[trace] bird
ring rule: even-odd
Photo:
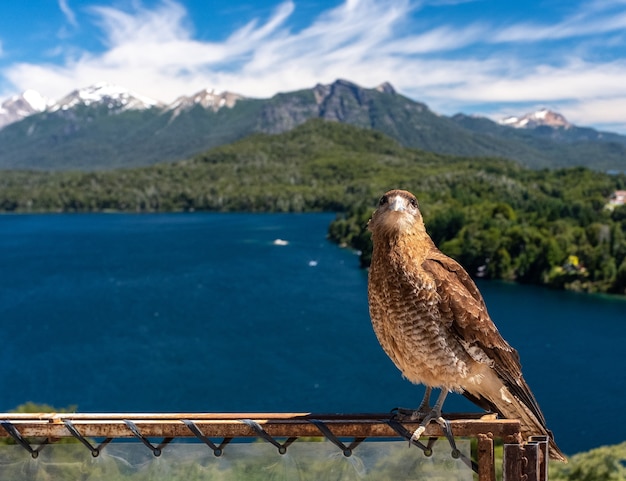
[[[416,196],[406,190],[391,190],[382,196],[367,226],[372,236],[373,251],[368,276],[368,304],[373,329],[383,349],[408,381],[427,386],[424,397],[413,417],[423,419],[411,438],[417,440],[430,422],[437,422],[445,427],[442,415],[442,406],[449,392],[460,393],[480,407],[508,419],[519,419],[522,436],[549,435],[549,458],[565,462],[566,458],[556,444],[535,398],[523,377],[519,353],[504,340],[491,318],[479,289],[463,267],[438,249],[427,232]],[[430,408],[430,398],[433,387],[442,390],[434,406]]]

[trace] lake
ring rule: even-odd
[[[383,412],[398,406],[417,407],[424,390],[405,381],[379,346],[370,326],[367,304],[367,273],[358,268],[358,256],[325,240],[332,214],[140,214],[0,215],[0,413],[30,400],[60,408],[77,404],[79,412]],[[564,292],[533,287],[483,281],[479,283],[492,316],[504,337],[520,352],[524,373],[563,451],[569,454],[626,440],[626,367],[624,359],[626,300]],[[451,395],[446,402],[445,411],[477,411],[463,396]]]

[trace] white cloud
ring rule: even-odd
[[[599,125],[605,125],[609,128],[619,128],[622,132],[626,132],[626,120],[623,114],[626,110],[626,95],[602,99],[592,99],[585,102],[577,102],[568,106],[564,106],[563,111],[566,116],[573,122],[589,122]]]
[[[278,5],[267,20],[252,19],[221,41],[203,41],[196,39],[185,8],[174,0],[165,0],[152,9],[140,6],[129,12],[112,7],[91,7],[91,12],[104,35],[105,52],[96,54],[84,51],[77,55],[74,46],[61,65],[20,63],[7,67],[2,74],[19,89],[35,88],[51,98],[60,97],[75,88],[103,81],[121,84],[144,95],[165,101],[208,87],[262,97],[344,77],[368,87],[388,80],[399,90],[443,113],[455,113],[467,106],[482,105],[485,111],[496,111],[499,104],[547,104],[568,107],[576,115],[594,111],[593,121],[600,123],[602,114],[592,106],[602,105],[606,120],[626,124],[626,112],[622,102],[611,103],[610,98],[626,99],[626,62],[613,59],[597,61],[582,57],[591,45],[609,41],[603,34],[610,33],[614,48],[624,42],[620,32],[626,25],[625,1],[598,1],[584,4],[572,15],[547,26],[522,22],[498,27],[485,21],[469,21],[462,25],[421,23],[430,27],[418,28],[409,18],[421,18],[420,5],[407,0],[350,0],[324,12],[297,32],[289,24],[298,3],[286,1]],[[589,43],[578,50],[576,42],[565,47],[542,43],[582,38]],[[76,21],[66,0],[59,0],[60,8]]]
[[[486,72],[483,78],[479,76],[460,85],[442,86],[434,86],[431,90],[432,95],[456,99],[461,101],[466,100],[485,102],[512,102],[551,101],[593,98],[604,98],[616,95],[626,95],[626,62],[597,65],[581,62],[573,62],[561,67],[553,67],[542,65],[529,69],[525,69],[514,76],[500,77],[491,72]]]
[[[185,27],[186,11],[180,4],[168,0],[152,10],[140,7],[131,13],[110,7],[95,7],[91,10],[97,17],[97,23],[105,34],[106,52],[97,55],[85,52],[81,55],[68,57],[63,65],[21,63],[11,66],[4,74],[18,88],[35,88],[52,97],[63,95],[71,88],[103,80],[122,84],[150,96],[167,101],[181,94],[206,87],[239,91],[252,96],[270,95],[276,91],[307,86],[320,80],[331,80],[337,77],[352,77],[354,71],[372,71],[371,63],[377,61],[376,49],[392,36],[391,29],[408,10],[408,2],[377,2],[370,0],[352,0],[324,14],[299,33],[293,33],[284,25],[295,8],[292,2],[281,3],[264,24],[254,19],[221,42],[203,42],[193,39],[189,29]],[[378,28],[371,28],[374,18]]]

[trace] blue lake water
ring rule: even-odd
[[[424,390],[405,381],[380,348],[370,327],[366,293],[367,279],[355,255],[328,242],[325,237],[332,214],[121,214],[0,216],[0,412],[30,401],[61,407],[77,404],[79,412],[385,412],[396,406],[417,407]],[[525,376],[563,450],[568,454],[626,440],[626,363],[623,356],[626,337],[626,300],[577,294],[509,284],[480,282],[490,312],[504,337],[520,352]],[[445,411],[478,410],[460,396],[451,395],[446,402]],[[277,238],[288,242],[277,246]]]

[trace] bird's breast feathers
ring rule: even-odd
[[[433,386],[442,386],[458,391],[460,387],[459,380],[471,376],[469,365],[471,359],[460,344],[454,340],[447,326],[448,322],[441,319],[440,297],[433,280],[427,276],[417,280],[414,275],[408,277],[399,271],[392,276],[380,271],[373,265],[370,271],[370,287],[369,291],[370,313],[374,330],[382,347],[406,378],[415,383],[422,383]]]

